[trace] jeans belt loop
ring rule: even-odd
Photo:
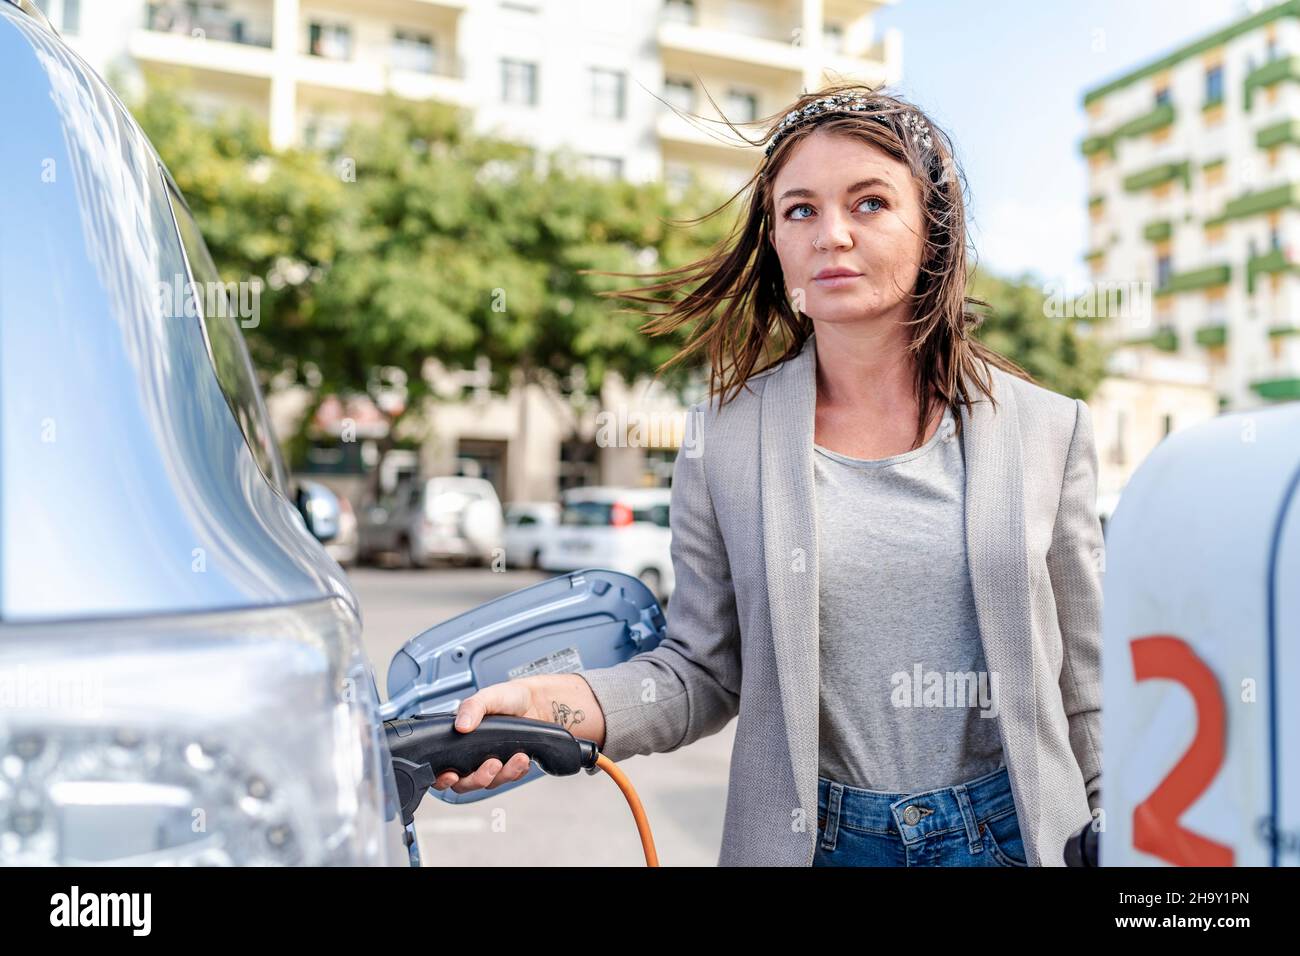
[[[968,838],[970,853],[982,853],[982,835],[965,784],[959,784],[953,788],[962,816]]]
[[[831,781],[829,788],[826,815],[826,823],[823,831],[822,848],[826,850],[833,850],[836,844],[841,806],[844,787],[840,782]]]

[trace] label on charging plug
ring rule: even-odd
[[[512,679],[539,674],[574,672],[582,670],[583,666],[576,647],[567,647],[553,652],[546,656],[519,666],[508,671],[508,679]]]

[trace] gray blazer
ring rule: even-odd
[[[666,613],[667,635],[658,647],[612,667],[583,672],[605,714],[605,752],[611,759],[676,750],[739,719],[732,756],[720,865],[811,865],[816,835],[819,710],[818,576],[813,476],[816,344],[812,335],[798,356],[760,374],[724,408],[707,399],[689,409],[686,438],[676,458],[670,515],[676,588]],[[1061,865],[1066,838],[1089,821],[1101,795],[1100,640],[1102,532],[1095,508],[1097,463],[1088,406],[992,368],[996,413],[986,398],[961,411],[966,461],[966,541],[979,627],[987,668],[1000,674],[999,728],[1029,865]]]

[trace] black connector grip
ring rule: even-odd
[[[595,766],[599,751],[594,742],[577,738],[559,725],[525,718],[494,715],[486,716],[473,731],[465,733],[455,730],[455,714],[444,714],[385,721],[386,737],[392,756],[404,824],[410,824],[423,797],[441,773],[450,770],[463,777],[478,769],[484,761],[494,757],[504,764],[517,753],[525,753],[546,773],[559,776],[570,775]]]
[[[1069,867],[1097,868],[1099,864],[1098,835],[1092,820],[1069,838],[1064,848],[1064,863]]]

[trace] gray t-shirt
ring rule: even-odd
[[[879,791],[913,793],[969,781],[1000,768],[1003,758],[996,714],[1001,695],[996,676],[986,672],[967,560],[964,509],[965,468],[963,443],[956,435],[952,409],[947,407],[938,430],[922,447],[883,459],[859,460],[814,444],[814,469],[818,527],[820,667],[819,775],[850,786]]]

